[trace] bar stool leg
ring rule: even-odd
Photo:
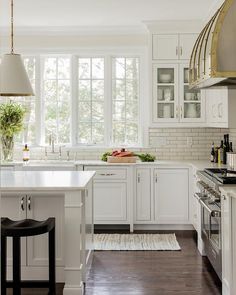
[[[21,243],[20,237],[13,237],[13,295],[21,295],[21,285],[20,287],[21,279]]]
[[[1,236],[1,293],[2,295],[6,295],[6,276],[7,258],[7,238],[5,236]]]
[[[48,241],[49,245],[49,295],[55,295],[56,293],[56,275],[55,270],[56,266],[55,247],[55,228],[53,228],[49,233],[49,237]]]

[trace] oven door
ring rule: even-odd
[[[202,210],[201,215],[201,231],[202,239],[205,240],[209,240],[210,236],[210,231],[211,225],[210,227],[211,221],[211,210],[205,203],[202,199],[199,199],[199,201],[201,205]]]
[[[212,244],[217,251],[220,251],[221,249],[221,212],[218,210],[212,210],[212,211],[210,215],[210,224],[209,239]]]

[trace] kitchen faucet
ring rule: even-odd
[[[54,153],[55,153],[55,140],[53,132],[49,135],[49,144],[51,147],[51,152]]]

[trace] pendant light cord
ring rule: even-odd
[[[13,12],[13,0],[11,0],[11,54],[14,54],[14,28],[13,26],[14,24],[13,15],[14,17]]]

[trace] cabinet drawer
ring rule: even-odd
[[[85,167],[85,170],[90,171],[96,171],[95,179],[99,180],[110,179],[122,179],[122,180],[126,179],[127,175],[127,173],[126,169],[115,169],[110,168],[108,169],[104,167],[90,166],[89,167]]]

